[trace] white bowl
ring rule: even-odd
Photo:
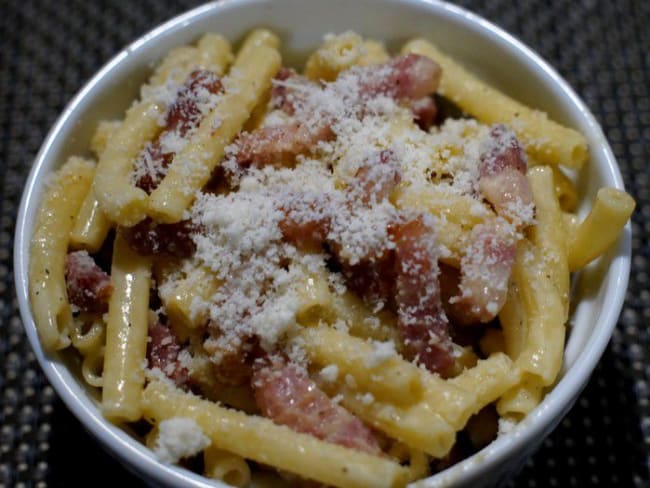
[[[109,423],[101,415],[95,397],[69,369],[64,355],[45,353],[40,345],[28,301],[28,279],[29,247],[35,213],[47,175],[71,155],[88,153],[89,140],[98,120],[120,117],[137,93],[152,64],[173,47],[195,41],[202,32],[217,31],[236,42],[252,27],[267,26],[280,34],[290,61],[298,61],[316,47],[324,34],[352,29],[366,36],[383,40],[394,48],[413,36],[427,37],[490,83],[531,106],[547,111],[552,118],[579,130],[588,139],[591,155],[590,167],[579,176],[578,187],[585,202],[591,201],[600,185],[623,188],[622,179],[610,148],[594,118],[584,104],[561,77],[537,55],[514,38],[487,21],[461,8],[434,0],[225,0],[202,6],[176,18],[151,31],[121,51],[93,77],[68,105],[48,135],[37,156],[23,194],[15,235],[15,276],[18,300],[26,331],[37,358],[52,385],[68,407],[101,444],[128,468],[152,485],[205,487],[226,485],[211,481],[181,468],[159,463],[151,452],[124,430]],[[509,435],[500,437],[480,452],[447,470],[420,482],[416,486],[489,486],[497,484],[513,475],[566,414],[587,382],[610,337],[622,307],[630,267],[630,229],[629,224],[618,246],[581,274],[575,289],[577,304],[573,311],[562,377],[537,409]]]

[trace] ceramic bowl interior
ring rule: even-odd
[[[382,40],[394,51],[409,38],[420,36],[430,39],[489,83],[532,107],[544,110],[554,119],[580,131],[588,140],[591,157],[590,166],[577,177],[579,191],[584,203],[592,200],[599,186],[623,187],[622,179],[611,151],[598,125],[584,104],[561,78],[540,58],[518,41],[485,20],[460,8],[434,0],[282,0],[224,0],[205,5],[174,19],[146,34],[119,53],[72,100],[53,127],[36,158],[23,195],[15,237],[15,275],[18,298],[26,331],[41,366],[59,395],[82,423],[118,460],[149,483],[158,486],[223,486],[180,468],[159,463],[149,451],[127,431],[104,420],[98,408],[96,393],[82,385],[76,366],[69,356],[44,353],[40,346],[28,302],[27,274],[29,258],[28,250],[35,212],[48,174],[59,166],[69,155],[88,155],[89,141],[99,120],[120,118],[135,97],[155,62],[173,47],[194,42],[203,32],[218,32],[237,43],[252,27],[269,27],[281,36],[286,61],[298,65],[318,45],[324,34],[352,29],[365,36]],[[419,482],[418,486],[484,486],[496,484],[515,472],[568,411],[587,381],[615,326],[624,298],[630,262],[630,231],[629,226],[618,245],[574,280],[574,303],[562,377],[536,410],[509,435],[501,437],[477,454],[440,474]],[[579,211],[584,214],[590,205],[583,203]]]

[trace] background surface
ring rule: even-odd
[[[463,0],[458,2],[508,30],[542,55],[567,79],[599,119],[620,163],[626,185],[639,203],[633,224],[633,267],[626,304],[611,343],[577,405],[511,485],[519,487],[555,486],[650,487],[648,472],[650,448],[649,362],[650,346],[646,322],[650,317],[650,293],[648,289],[650,218],[650,69],[650,0],[569,0]],[[61,403],[39,369],[22,330],[13,288],[12,265],[12,240],[18,202],[28,170],[42,140],[66,103],[91,75],[123,46],[163,21],[200,3],[192,0],[99,1],[4,0],[0,2],[0,340],[0,487],[50,487],[136,485],[140,482],[102,451]]]

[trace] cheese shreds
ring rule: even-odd
[[[322,224],[327,244],[336,246],[337,258],[352,266],[396,248],[390,227],[416,215],[396,207],[389,194],[367,200],[355,186],[360,169],[368,166],[373,172],[365,191],[380,192],[382,178],[389,178],[394,168],[381,162],[378,153],[389,150],[396,161],[401,189],[435,188],[440,194],[461,195],[473,199],[471,213],[477,217],[494,215],[493,210],[481,199],[477,190],[482,143],[489,134],[489,128],[472,120],[450,120],[426,133],[413,123],[411,109],[384,95],[364,91],[371,81],[367,69],[353,68],[344,72],[333,82],[320,84],[293,78],[273,82],[285,89],[287,99],[293,107],[291,114],[272,110],[261,123],[261,128],[295,124],[315,133],[326,125],[335,137],[315,143],[308,153],[299,155],[293,165],[269,164],[259,167],[240,167],[237,158],[239,147],[237,140],[228,147],[222,164],[236,190],[224,193],[199,192],[187,215],[201,231],[193,236],[197,251],[185,266],[209,269],[220,285],[212,296],[193,298],[192,314],[209,317],[204,347],[213,362],[219,363],[225,354],[238,352],[250,338],[257,338],[261,346],[271,353],[284,345],[284,340],[296,326],[296,315],[304,299],[300,288],[311,273],[327,276],[330,292],[341,295],[347,290],[343,276],[326,268],[328,257],[325,253],[309,254],[284,238],[282,225],[292,221],[299,228]],[[436,241],[435,234],[437,219],[446,219],[445,215],[426,214],[419,216],[432,231],[425,242],[429,256],[450,256],[450,251]],[[372,363],[379,363],[395,353],[394,343],[377,344]],[[164,135],[161,142],[167,149],[179,149],[184,142],[173,135]],[[174,279],[181,279],[185,272],[167,278],[161,286],[162,293],[172,292]],[[305,357],[298,344],[292,343],[292,351],[284,351],[301,362]],[[388,67],[378,68],[371,74],[377,78],[388,74]],[[335,322],[334,327],[348,328],[346,324]],[[327,369],[326,377],[334,373]]]
[[[153,450],[160,461],[167,463],[177,463],[181,459],[193,456],[208,447],[211,443],[210,439],[205,435],[199,425],[193,419],[178,417],[174,417],[160,422],[158,426],[158,433]]]

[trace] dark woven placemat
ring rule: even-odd
[[[648,289],[650,218],[650,184],[647,169],[650,158],[650,2],[646,0],[488,0],[461,0],[461,4],[487,17],[517,36],[551,62],[586,101],[603,126],[620,163],[627,187],[637,199],[638,211],[634,217],[634,263],[626,305],[611,343],[577,405],[511,485],[524,487],[551,486],[650,486],[648,471],[650,448],[650,361],[650,345],[645,321],[650,319],[650,293]],[[42,0],[4,0],[0,5],[0,260],[0,487],[136,485],[140,482],[101,450],[59,400],[41,373],[24,335],[15,300],[12,272],[12,240],[17,207],[24,180],[41,142],[64,105],[82,85],[103,63],[123,46],[161,22],[197,4],[193,0],[139,1],[80,0],[61,2]]]

